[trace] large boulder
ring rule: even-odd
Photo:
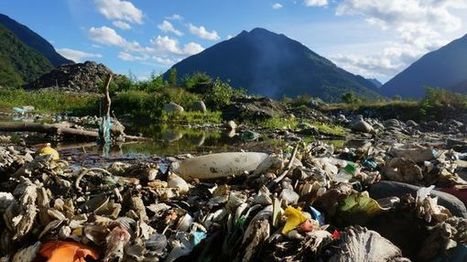
[[[192,107],[192,111],[206,113],[207,111],[207,109],[205,103],[202,101],[198,101],[194,103],[193,103]]]
[[[184,108],[181,106],[173,102],[171,102],[164,105],[163,110],[166,113],[172,114],[175,113],[180,113],[184,112]]]
[[[372,133],[374,130],[372,126],[367,122],[365,121],[361,115],[359,115],[356,119],[356,120],[351,123],[351,128],[353,131],[365,133]]]
[[[72,91],[95,92],[99,92],[99,87],[101,87],[108,76],[113,75],[112,71],[102,64],[98,64],[95,62],[87,61],[83,63],[67,64],[59,67],[46,74],[43,75],[28,86],[29,89],[52,88],[63,90]]]

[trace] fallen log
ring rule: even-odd
[[[68,127],[58,124],[47,124],[35,123],[13,122],[0,122],[0,131],[5,132],[32,132],[52,134],[77,137],[81,138],[98,140],[99,135],[98,131],[90,130],[86,130]],[[145,141],[150,139],[143,137],[136,136],[124,135],[125,140],[138,141]]]

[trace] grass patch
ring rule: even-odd
[[[6,110],[11,110],[12,107],[19,107],[29,105],[34,106],[37,111],[42,112],[56,113],[61,112],[68,112],[79,115],[94,114],[98,114],[100,96],[96,94],[78,93],[58,91],[49,90],[31,91],[27,91],[20,89],[7,88],[5,89],[0,89],[0,108]]]
[[[336,125],[319,122],[312,122],[311,125],[317,128],[317,129],[320,133],[335,136],[340,136],[342,137],[346,135],[347,134],[347,130],[341,126],[340,125]]]
[[[261,127],[269,129],[293,129],[297,127],[298,123],[297,119],[293,118],[288,118],[275,117],[268,119],[254,123]]]

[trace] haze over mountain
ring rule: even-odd
[[[389,97],[399,95],[403,97],[420,98],[424,95],[426,86],[445,88],[449,90],[463,93],[467,93],[467,34],[463,38],[457,39],[435,51],[428,53],[422,57],[382,86],[380,89],[382,94]]]
[[[6,15],[0,14],[0,22],[3,26],[16,35],[16,37],[20,40],[26,45],[30,47],[47,58],[54,67],[57,67],[64,64],[73,63],[73,61],[67,59],[56,52],[54,48],[49,42],[26,26],[17,22]]]
[[[328,101],[338,101],[344,93],[352,91],[358,95],[370,97],[377,97],[376,86],[370,81],[362,77],[343,70],[327,59],[315,53],[299,42],[291,39],[282,34],[277,34],[261,28],[256,28],[249,32],[244,31],[235,37],[217,44],[198,54],[188,57],[173,66],[177,71],[179,77],[197,72],[204,72],[213,77],[218,77],[224,80],[230,80],[233,86],[246,88],[252,94],[257,94],[277,98],[285,96],[293,97],[306,94],[319,97]]]

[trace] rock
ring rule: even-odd
[[[408,120],[406,123],[407,127],[416,127],[419,125],[413,120]]]
[[[205,103],[202,101],[199,101],[195,102],[192,106],[192,111],[206,113],[207,111],[207,109]]]
[[[245,131],[241,133],[241,136],[242,140],[249,141],[254,141],[258,139],[261,135],[258,133],[254,131],[250,130],[245,130]]]
[[[237,119],[241,121],[244,120],[262,120],[271,118],[276,117],[283,117],[287,116],[285,106],[279,102],[273,100],[269,98],[263,97],[242,97],[240,98],[235,98],[232,103],[222,110],[224,115],[225,119]]]
[[[364,120],[363,119],[363,118],[360,114],[354,122],[351,123],[351,129],[354,131],[366,133],[370,133],[374,131],[373,127],[367,122]]]
[[[395,119],[391,119],[384,121],[384,125],[388,127],[400,127],[400,123],[399,120]]]
[[[229,130],[235,130],[237,128],[237,124],[232,120],[228,121],[226,124],[226,128]]]
[[[381,181],[369,187],[369,192],[370,196],[374,199],[378,199],[395,196],[400,197],[407,194],[411,194],[414,198],[416,196],[416,192],[420,189],[420,187],[404,183],[392,181]],[[467,210],[463,202],[456,197],[450,194],[435,190],[431,191],[431,195],[438,197],[438,204],[450,210],[453,215],[462,217],[467,219]]]
[[[180,113],[184,112],[184,108],[181,106],[173,102],[171,102],[169,103],[164,105],[163,110],[166,113]]]
[[[59,67],[46,74],[43,75],[38,79],[30,84],[28,88],[32,89],[47,88],[58,88],[62,90],[86,92],[99,92],[99,87],[102,86],[108,75],[113,75],[112,71],[102,64],[98,64],[95,62],[87,61],[83,63],[67,64]]]

